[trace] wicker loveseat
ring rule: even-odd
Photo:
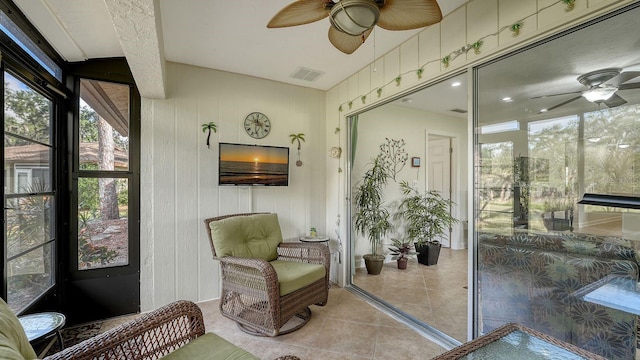
[[[310,305],[325,305],[328,297],[329,279],[329,251],[325,245],[317,244],[283,242],[277,214],[236,214],[207,219],[205,221],[214,258],[220,261],[222,276],[222,291],[219,309],[224,316],[237,322],[240,329],[253,335],[264,336],[276,336],[294,331],[302,327],[309,321],[311,314]],[[285,326],[291,319],[293,324]]]
[[[525,231],[517,231],[512,235],[479,234],[479,266],[478,277],[480,301],[479,312],[482,333],[487,333],[509,322],[516,322],[610,359],[633,359],[636,351],[636,315],[586,301],[582,297],[584,289],[610,278],[620,279],[634,286],[638,279],[638,258],[632,242],[621,238],[593,236],[573,233],[533,233]]]
[[[185,300],[172,303],[140,316],[126,323],[45,358],[43,360],[70,360],[99,359],[103,360],[116,359],[138,360],[167,359],[171,360],[198,359],[252,360],[258,358],[239,348],[213,333],[206,333],[201,310],[196,304]],[[0,298],[0,360],[27,360],[36,359],[36,355],[27,338],[17,318],[3,300]]]

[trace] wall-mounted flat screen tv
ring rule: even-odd
[[[289,164],[289,147],[284,147],[238,144],[225,143],[219,143],[219,185],[256,186],[288,186]]]

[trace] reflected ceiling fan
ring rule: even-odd
[[[587,87],[586,90],[546,95],[534,97],[532,99],[544,98],[563,95],[574,94],[578,95],[546,109],[540,111],[539,113],[550,111],[570,103],[581,98],[584,98],[589,101],[599,104],[603,103],[609,107],[617,107],[628,102],[617,94],[618,91],[632,89],[640,89],[640,82],[630,83],[626,82],[640,76],[640,71],[624,71],[620,68],[607,68],[590,72],[582,75],[577,78],[578,82]]]
[[[357,50],[370,34],[376,24],[385,30],[410,30],[428,26],[440,22],[442,18],[441,10],[436,0],[298,0],[281,9],[270,21],[266,27],[271,28],[287,27],[308,24],[329,17],[331,24],[328,34],[330,42],[339,50],[349,55]]]

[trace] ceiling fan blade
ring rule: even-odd
[[[627,103],[628,102],[618,95],[614,93],[610,98],[604,101],[604,104],[611,108],[612,107],[616,107]]]
[[[326,0],[297,0],[280,10],[270,21],[267,26],[269,28],[275,28],[295,26],[311,23],[322,19],[328,16],[330,12],[325,9]]]
[[[622,84],[619,86],[618,85],[618,90],[639,89],[637,88],[640,88],[640,82],[636,83]]]
[[[609,81],[606,83],[619,87],[626,82],[639,76],[640,76],[640,71],[627,71],[620,73],[620,74]]]
[[[377,25],[387,30],[406,30],[415,29],[428,26],[440,22],[442,18],[441,10],[436,0],[385,0],[384,6],[381,6],[379,20]]]
[[[547,112],[570,103],[581,98],[582,98],[581,94],[580,96],[577,96],[563,102],[555,105],[551,107],[547,108]],[[537,113],[541,113],[543,112],[539,112]]]
[[[367,29],[362,35],[353,36],[339,31],[332,26],[329,29],[328,36],[331,43],[339,50],[346,54],[351,54],[361,46],[374,28]]]
[[[556,96],[574,94],[582,94],[583,91],[575,91],[573,92],[567,92],[563,93],[551,94],[543,95],[530,98],[531,99],[535,99],[546,98]]]

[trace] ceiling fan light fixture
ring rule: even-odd
[[[611,85],[603,85],[601,86],[597,86],[585,91],[582,95],[585,99],[591,102],[605,101],[611,97],[618,89],[618,87]]]
[[[377,24],[380,14],[380,9],[372,0],[341,0],[332,7],[330,14],[330,22],[336,29],[344,33],[355,36],[360,35]]]

